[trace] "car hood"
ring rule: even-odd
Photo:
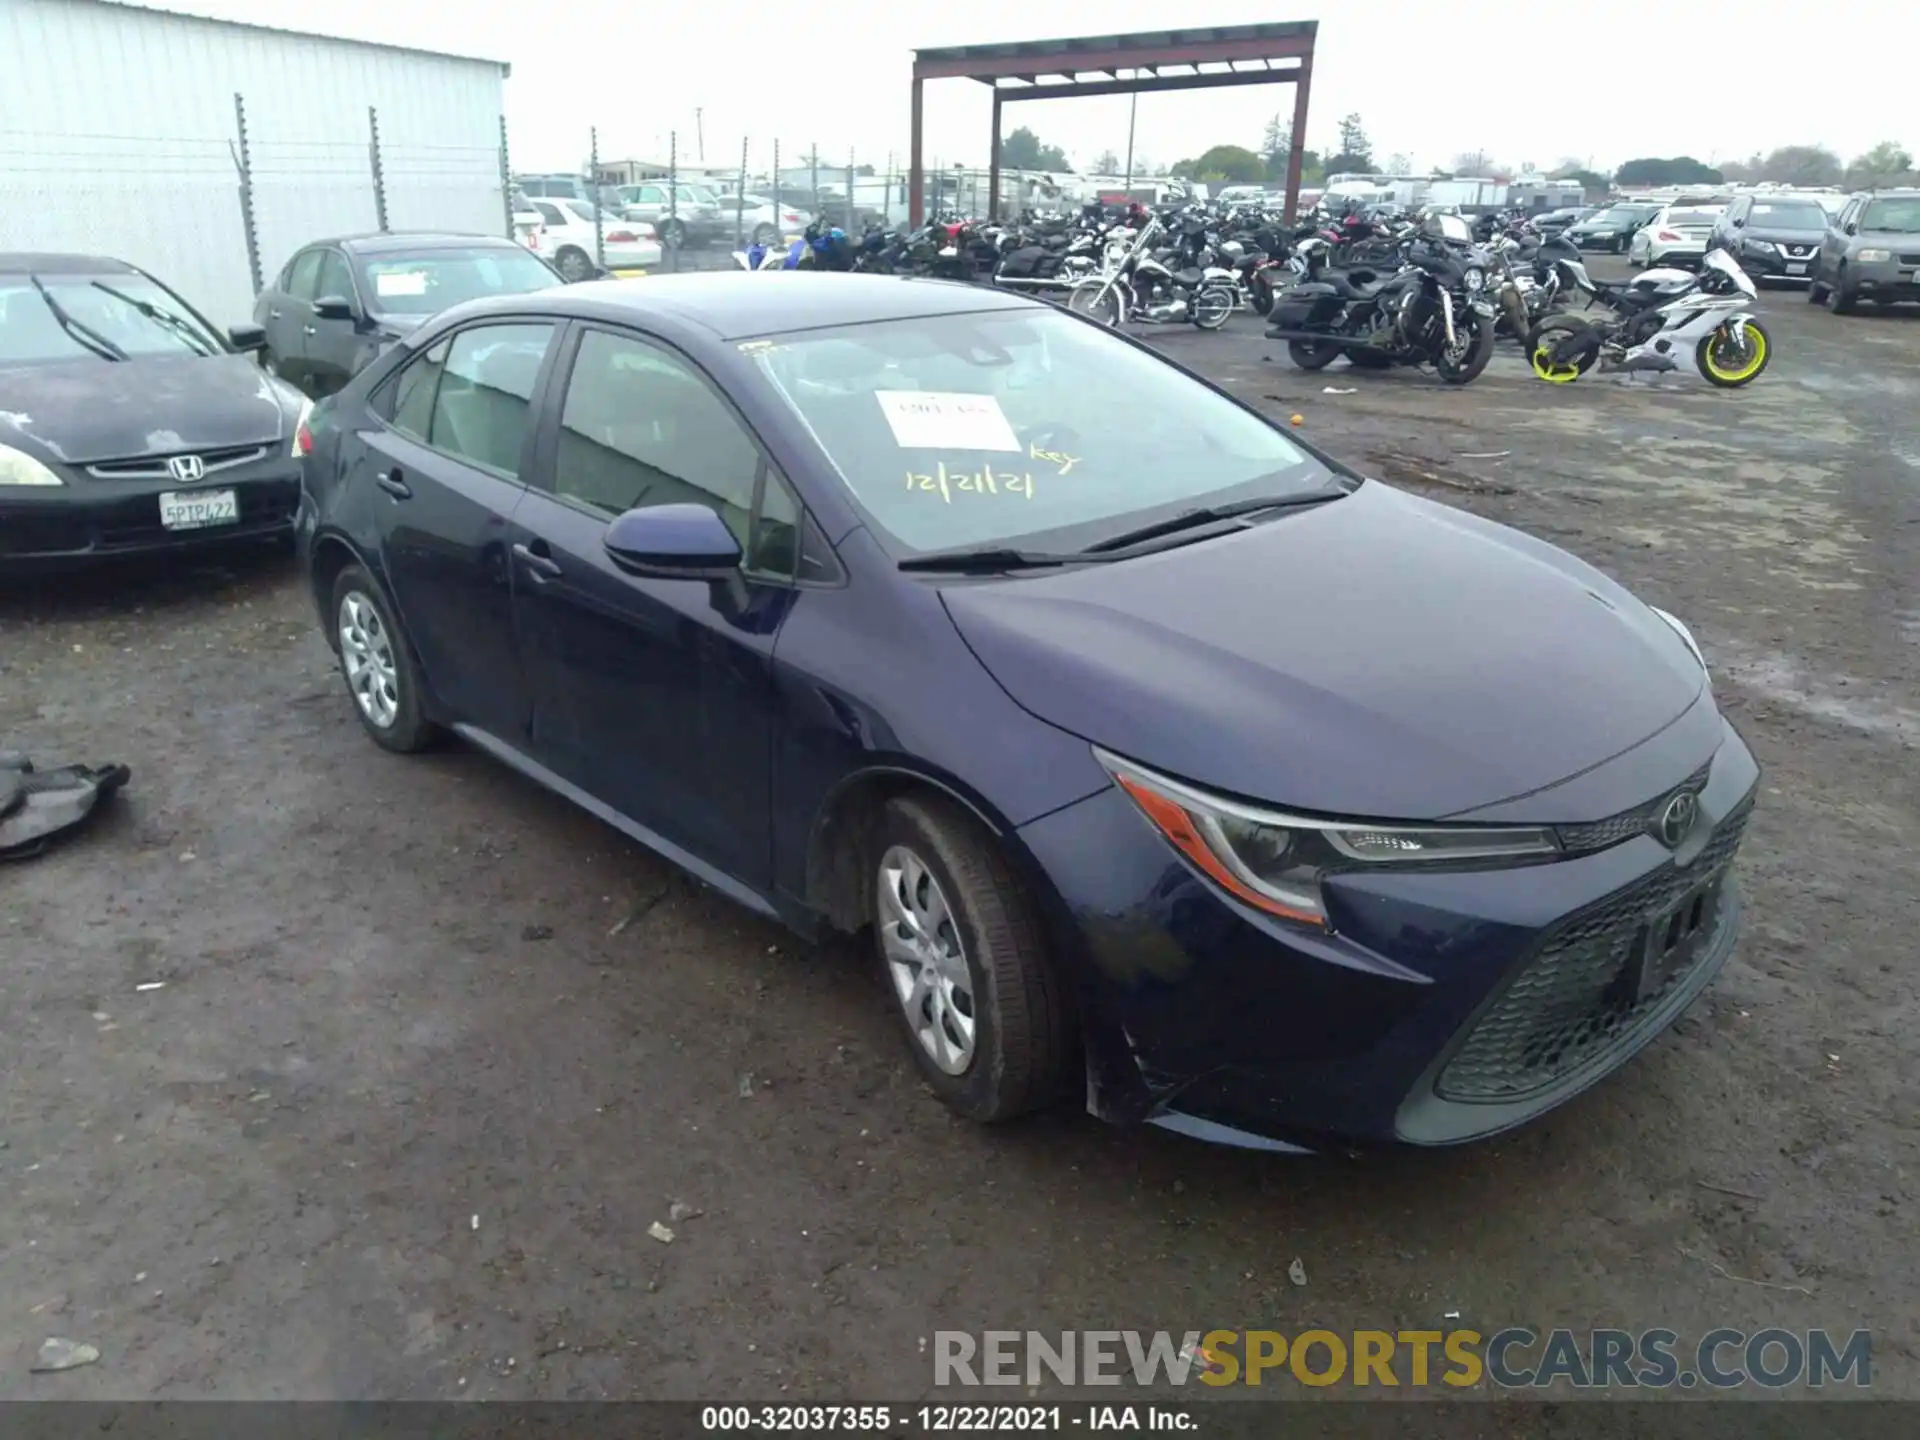
[[[0,443],[24,449],[47,461],[76,464],[274,441],[289,437],[300,398],[263,372],[250,357],[233,355],[141,358],[118,362],[90,361],[17,367],[0,374]]]
[[[1373,482],[1342,500],[1261,523],[1243,532],[1133,559],[1037,577],[946,584],[942,595],[956,626],[993,677],[1030,713],[1122,755],[1223,792],[1300,810],[1381,819],[1440,819],[1546,788],[1619,755],[1668,727],[1698,699],[1706,678],[1688,648],[1662,619],[1601,573],[1542,541]]]
[[[1920,236],[1910,231],[1877,231],[1863,230],[1848,238],[1853,250],[1861,247],[1920,250]]]

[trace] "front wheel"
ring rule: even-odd
[[[1749,319],[1742,328],[1745,333],[1737,338],[1731,325],[1723,325],[1702,339],[1696,347],[1696,364],[1702,376],[1715,386],[1723,388],[1739,388],[1757,378],[1767,367],[1771,354],[1770,338],[1758,322]]]
[[[1436,371],[1449,384],[1465,384],[1475,379],[1484,371],[1492,356],[1495,346],[1494,323],[1476,312],[1469,310],[1455,322],[1455,344],[1443,348],[1434,360]]]
[[[682,247],[686,240],[686,226],[677,219],[667,219],[659,229],[659,241],[666,249],[677,249]]]
[[[765,246],[771,246],[779,237],[779,232],[775,226],[769,223],[763,223],[754,230],[752,239],[754,244]]]
[[[1117,284],[1103,289],[1098,282],[1074,287],[1070,292],[1067,303],[1069,309],[1113,328],[1118,328],[1122,321],[1125,302]]]
[[[591,278],[595,269],[593,262],[584,251],[576,247],[569,246],[561,250],[556,257],[555,264],[563,279],[571,283],[578,283]]]
[[[948,802],[915,796],[895,799],[883,811],[876,836],[872,912],[879,963],[907,1031],[909,1048],[924,1081],[947,1106],[970,1119],[986,1122],[1007,1120],[1037,1108],[1059,1096],[1068,1070],[1071,1030],[1066,992],[1046,950],[1036,909],[1003,851],[972,819]]]
[[[1233,293],[1222,286],[1203,286],[1193,297],[1190,314],[1193,326],[1202,330],[1215,331],[1224,326],[1235,308]]]
[[[1341,349],[1338,343],[1330,340],[1290,340],[1288,344],[1288,355],[1293,364],[1304,370],[1313,371],[1323,369],[1339,356]]]

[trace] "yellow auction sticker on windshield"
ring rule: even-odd
[[[954,392],[876,391],[875,396],[899,447],[1004,452],[1019,452],[1023,448],[994,396]]]

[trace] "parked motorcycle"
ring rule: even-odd
[[[1707,252],[1698,273],[1657,267],[1628,282],[1594,282],[1575,261],[1576,287],[1615,312],[1614,317],[1597,320],[1563,312],[1550,315],[1534,328],[1527,345],[1531,367],[1538,378],[1551,383],[1570,383],[1594,369],[1662,373],[1675,370],[1690,351],[1701,376],[1719,388],[1740,388],[1763,373],[1771,358],[1770,336],[1747,307],[1758,295],[1753,281],[1722,251]]]
[[[1277,303],[1267,338],[1287,340],[1290,360],[1302,369],[1319,370],[1344,354],[1360,369],[1431,364],[1445,382],[1467,384],[1483,372],[1493,352],[1498,312],[1485,292],[1486,255],[1472,248],[1470,230],[1458,216],[1439,216],[1430,221],[1419,242],[1410,246],[1406,266],[1384,277],[1364,268],[1346,272],[1309,263],[1306,275]]]
[[[1115,328],[1128,321],[1152,324],[1190,323],[1202,330],[1219,330],[1237,307],[1233,290],[1199,263],[1175,269],[1153,253],[1154,242],[1167,234],[1164,220],[1151,216],[1117,258],[1110,249],[1109,266],[1104,273],[1077,281],[1068,292],[1068,307]]]

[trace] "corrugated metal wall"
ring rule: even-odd
[[[253,297],[238,188],[234,94],[245,96],[261,264],[270,279],[298,246],[318,237],[377,229],[367,107],[378,110],[390,228],[503,232],[498,150],[505,78],[498,64],[241,26],[87,0],[0,0],[0,250],[64,250],[111,254],[149,268],[221,324],[250,318]]]

